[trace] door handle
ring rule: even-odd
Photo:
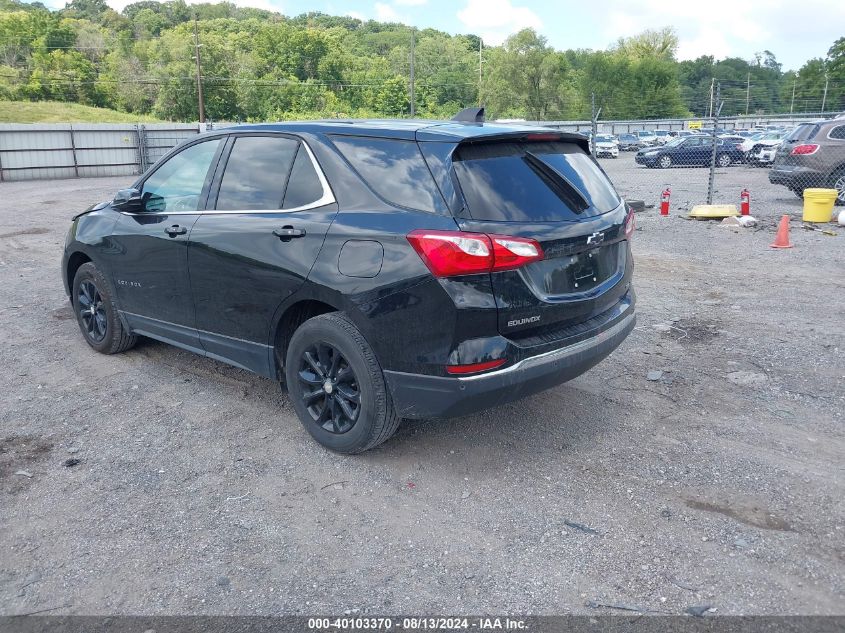
[[[291,226],[285,226],[279,229],[274,229],[273,234],[278,237],[279,237],[281,241],[287,242],[294,238],[299,238],[305,236],[305,230],[295,228]]]
[[[177,225],[173,225],[164,229],[167,234],[171,237],[174,237],[178,235],[183,235],[187,233],[187,228]]]

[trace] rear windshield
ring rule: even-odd
[[[571,221],[608,212],[618,207],[621,201],[609,180],[593,159],[575,144],[560,142],[505,142],[459,146],[453,157],[454,166],[471,218],[481,220],[519,222]]]
[[[813,138],[819,129],[819,125],[815,124],[803,124],[805,125],[800,125],[791,132],[786,139],[788,142],[809,140]]]

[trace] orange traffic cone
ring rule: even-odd
[[[769,246],[772,248],[792,248],[793,244],[790,242],[789,233],[789,223],[790,219],[789,215],[783,215],[779,225],[775,241]]]

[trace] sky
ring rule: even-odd
[[[673,27],[680,38],[679,59],[693,59],[701,55],[712,55],[719,59],[730,56],[752,60],[757,52],[771,50],[786,70],[797,70],[808,58],[823,57],[836,39],[845,35],[845,0],[708,0],[700,2],[683,0],[468,0],[234,0],[235,4],[274,10],[287,15],[316,11],[334,15],[350,15],[358,18],[400,22],[422,28],[430,27],[450,33],[472,33],[481,35],[487,45],[500,45],[507,36],[523,28],[534,27],[557,49],[578,48],[605,49],[620,37],[636,34],[648,28]],[[126,0],[106,0],[117,11],[130,3]],[[55,8],[64,6],[65,0],[48,0],[44,3]]]

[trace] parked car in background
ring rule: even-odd
[[[110,355],[130,349],[141,334],[284,383],[288,399],[308,433],[323,446],[341,453],[359,453],[386,441],[404,418],[452,417],[495,406],[556,386],[588,370],[612,352],[635,327],[635,296],[632,284],[634,215],[590,154],[584,137],[543,128],[480,123],[477,112],[457,121],[426,122],[405,120],[295,122],[234,127],[199,135],[174,148],[129,188],[73,217],[62,257],[62,280],[84,340],[96,351]]]
[[[779,132],[768,132],[747,139],[740,144],[740,151],[742,151],[746,162],[752,165],[762,166],[772,163],[778,147],[787,134],[779,130]]]
[[[652,131],[644,130],[634,132],[644,146],[652,146],[657,145],[657,137]]]
[[[668,168],[674,166],[700,166],[709,165],[711,160],[713,147],[713,138],[702,135],[695,135],[690,137],[676,139],[660,147],[642,149],[636,154],[635,161],[640,164],[650,167]],[[730,143],[716,138],[716,164],[720,167],[727,167],[741,160],[742,155],[734,143]]]
[[[666,142],[673,139],[679,138],[683,138],[694,135],[697,131],[685,130],[673,130],[668,132],[669,139]]]
[[[619,144],[615,136],[604,134],[599,134],[595,136],[594,147],[595,157],[603,157],[618,158],[619,154]]]
[[[819,187],[836,189],[838,193],[837,204],[845,204],[845,119],[838,118],[830,120],[802,124],[796,127],[783,141],[777,149],[772,167],[769,172],[769,182],[784,185],[801,198],[805,188]]]
[[[724,141],[736,145],[738,149],[741,144],[745,141],[745,138],[741,136],[730,134],[725,134],[718,137]]]
[[[656,144],[662,145],[671,140],[670,132],[667,130],[655,130],[654,132],[656,139]]]
[[[637,135],[630,133],[623,133],[618,135],[618,146],[621,151],[636,151],[642,148],[644,145]]]

